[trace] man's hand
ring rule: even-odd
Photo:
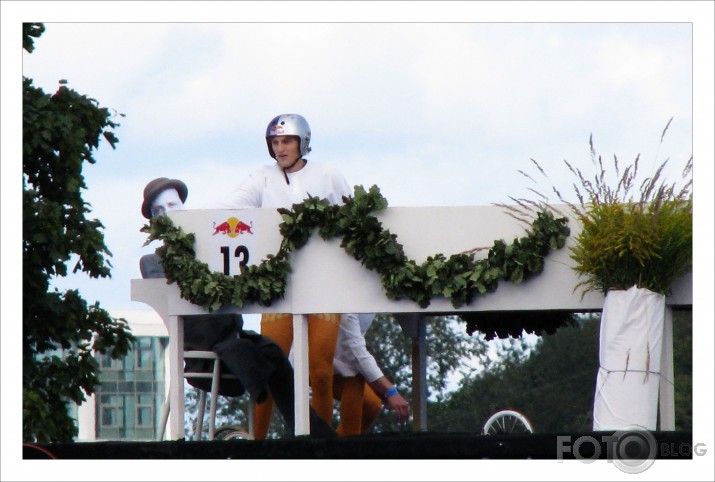
[[[406,424],[409,420],[409,404],[398,392],[385,400],[385,404],[388,409],[394,410],[398,423],[402,424]]]

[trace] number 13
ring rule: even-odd
[[[234,251],[234,257],[239,258],[239,266],[241,270],[246,266],[249,260],[249,252],[246,246],[240,244]],[[227,246],[221,246],[220,250],[223,256],[223,271],[226,276],[230,275],[230,261],[229,254],[230,248]]]

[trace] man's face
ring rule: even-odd
[[[171,188],[163,191],[156,197],[151,206],[151,211],[152,217],[160,216],[166,214],[168,211],[179,210],[183,209],[183,204],[176,189]]]
[[[300,157],[299,148],[300,148],[299,141],[295,136],[277,136],[271,138],[271,146],[276,157],[276,159],[281,168],[285,169],[291,167],[295,161]],[[287,172],[291,172],[289,168]]]

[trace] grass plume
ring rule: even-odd
[[[575,179],[572,185],[577,202],[567,201],[535,159],[530,160],[551,186],[551,190],[559,201],[572,209],[582,226],[570,255],[575,264],[574,269],[584,279],[575,288],[583,288],[584,292],[594,290],[603,291],[627,289],[633,285],[666,295],[672,282],[692,268],[692,155],[682,171],[682,185],[663,179],[663,172],[670,159],[661,162],[651,175],[639,181],[640,154],[632,162],[624,166],[614,154],[611,166],[596,152],[592,134],[589,138],[590,159],[594,174],[589,176],[573,164],[564,160],[565,166]],[[548,203],[548,197],[535,188],[528,189],[537,196],[537,200],[513,199],[517,206],[512,206],[510,215],[520,220],[529,219],[536,207],[556,209]],[[662,132],[660,140],[661,145],[673,118],[671,118]],[[534,178],[526,172],[518,171],[525,177],[536,184]],[[615,174],[615,182],[609,183],[609,174]]]

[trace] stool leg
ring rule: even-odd
[[[218,359],[214,359],[214,366],[212,383],[211,394],[210,417],[208,431],[208,440],[213,440],[215,433],[215,421],[216,415],[219,384],[220,376],[220,363]]]
[[[202,390],[199,390],[200,394],[199,396],[198,409],[195,432],[195,436],[196,440],[201,440],[202,436],[203,428],[203,419],[205,407],[206,399],[206,392]]]

